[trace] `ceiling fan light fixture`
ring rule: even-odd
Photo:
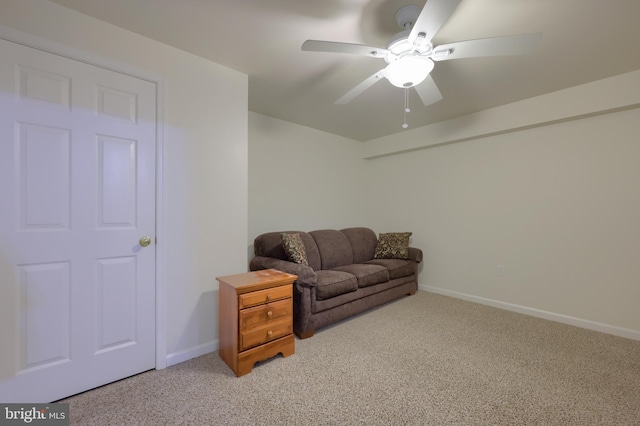
[[[384,75],[389,81],[393,85],[397,87],[404,88],[412,87],[421,83],[427,77],[434,67],[434,62],[427,58],[415,56],[404,56],[389,64],[384,70]]]

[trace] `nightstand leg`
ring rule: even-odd
[[[295,339],[293,335],[289,335],[284,337],[238,354],[238,364],[236,373],[237,377],[242,376],[251,372],[256,362],[265,360],[275,356],[281,352],[284,358],[294,354]]]

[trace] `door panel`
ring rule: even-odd
[[[98,171],[97,181],[98,191],[98,211],[99,217],[97,226],[101,228],[118,227],[135,228],[136,210],[136,158],[137,144],[135,140],[124,139],[110,136],[97,135]]]
[[[0,39],[0,102],[3,112],[0,116],[0,298],[0,308],[8,319],[0,328],[8,343],[2,345],[2,360],[7,359],[0,376],[0,402],[49,402],[153,368],[155,364],[155,244],[144,248],[137,243],[142,236],[155,237],[155,202],[156,88],[154,83]]]
[[[98,259],[98,294],[96,310],[98,314],[97,332],[98,352],[113,349],[137,342],[136,331],[136,308],[135,303],[136,259],[135,255],[117,258]]]
[[[20,309],[22,313],[19,333],[23,337],[21,351],[25,355],[21,360],[21,371],[26,372],[30,370],[44,368],[64,362],[69,362],[71,358],[70,345],[71,340],[70,307],[70,262],[54,262],[42,264],[19,265],[20,289]]]
[[[18,213],[21,230],[69,229],[70,220],[70,183],[71,179],[70,156],[71,133],[69,129],[65,129],[18,122],[16,126],[17,133],[16,144],[16,152],[18,159],[16,166],[17,178],[16,183],[19,196]]]

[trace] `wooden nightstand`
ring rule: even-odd
[[[265,270],[220,277],[216,277],[219,282],[219,355],[234,372],[239,377],[252,371],[255,362],[270,358],[280,353],[285,357],[294,354],[292,289],[297,276],[272,269]]]

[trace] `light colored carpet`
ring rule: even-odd
[[[420,291],[414,296],[404,298],[317,332],[309,339],[296,341],[296,353],[288,358],[277,357],[258,363],[250,374],[237,378],[215,352],[160,371],[151,371],[68,399],[72,424],[85,425],[542,425],[640,425],[640,342],[544,320],[430,293]]]

